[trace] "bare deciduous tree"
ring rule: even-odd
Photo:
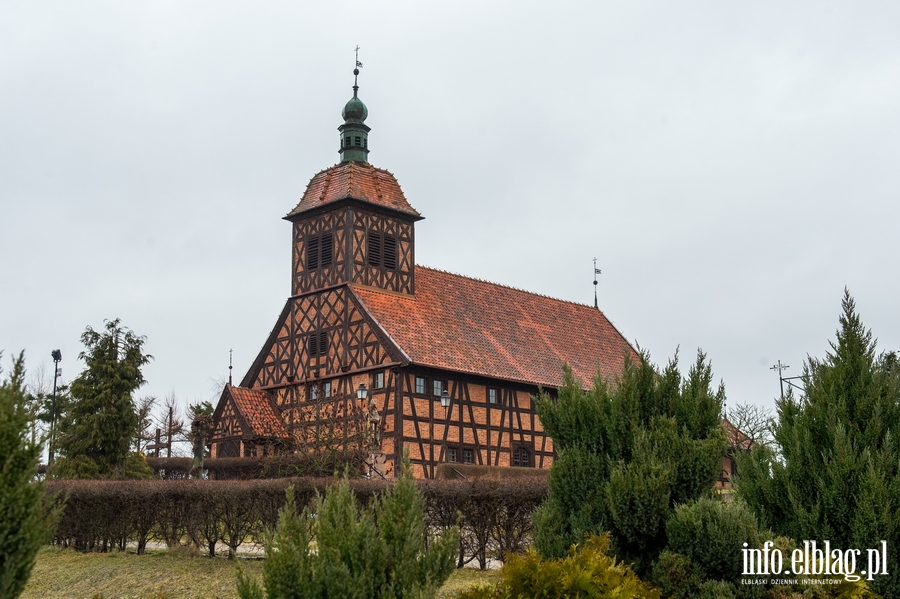
[[[139,419],[139,427],[137,437],[135,440],[136,451],[145,452],[148,444],[155,440],[153,425],[153,419],[152,412],[158,401],[158,397],[146,395],[137,399],[137,412]]]
[[[746,445],[746,440],[750,441],[751,445],[757,445],[770,446],[773,442],[772,428],[774,420],[772,410],[755,404],[745,403],[738,403],[727,410],[727,419],[737,429],[747,437],[742,444],[738,440],[730,439],[731,444]],[[736,446],[732,449],[748,449],[750,447]]]

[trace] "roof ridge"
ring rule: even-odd
[[[592,305],[564,299],[528,290],[509,285],[458,273],[442,269],[419,264],[415,264],[416,268],[421,268],[437,272],[492,285],[503,288],[528,294],[534,296],[583,307],[594,309]],[[602,310],[597,310],[602,314]]]
[[[333,177],[333,173],[329,171],[325,174],[324,181],[322,185],[322,189],[319,195],[319,201],[321,201],[325,196],[330,186],[331,181]]]
[[[347,175],[347,192],[351,198],[362,199],[356,197],[359,195],[363,195],[354,190],[353,186],[354,182],[353,175],[354,174],[355,162],[351,161],[348,165],[348,168],[346,169]]]
[[[376,176],[372,176],[373,186],[376,193],[376,197],[383,198],[383,195],[381,189],[380,181],[380,177],[375,173]],[[400,192],[405,200],[405,196],[403,193],[401,188]],[[399,189],[399,181],[397,185]]]
[[[386,169],[375,166],[370,163],[365,163],[354,161],[349,161],[347,162],[339,162],[324,168],[319,171],[310,178],[311,181],[321,174],[339,167],[348,166],[360,168],[371,168],[371,169],[393,175],[391,172]]]

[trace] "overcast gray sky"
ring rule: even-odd
[[[807,354],[822,356],[835,331],[845,285],[884,349],[900,349],[896,232],[900,215],[900,2],[329,2],[5,2],[0,5],[0,347],[6,355],[25,349],[29,365],[50,364],[50,350],[62,349],[65,381],[78,374],[81,331],[115,317],[147,339],[146,349],[154,355],[142,393],[176,396],[184,402],[217,398],[213,383],[227,376],[228,350],[234,348],[235,376],[242,377],[268,335],[290,291],[290,225],[281,219],[297,202],[311,176],[337,161],[339,113],[352,92],[353,47],[361,46],[360,96],[369,107],[371,163],[395,173],[412,205],[427,218],[416,226],[419,263],[579,302],[593,303],[592,258],[600,260],[600,306],[621,331],[662,363],[680,346],[684,366],[701,347],[726,385],[729,401],[772,405],[779,382],[769,367],[780,358],[797,375]]]

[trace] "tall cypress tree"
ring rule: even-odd
[[[627,361],[619,380],[607,383],[598,374],[591,389],[585,392],[568,369],[556,400],[545,394],[537,400],[537,412],[546,431],[552,437],[558,456],[550,471],[550,496],[534,515],[536,548],[545,557],[563,557],[571,545],[582,542],[585,535],[611,531],[614,551],[618,558],[635,562],[636,571],[645,573],[666,544],[665,522],[676,506],[710,493],[720,469],[727,444],[720,423],[725,388],[712,389],[712,370],[701,351],[686,378],[681,377],[675,357],[661,373],[656,370],[645,353],[639,362]]]
[[[61,416],[59,446],[62,458],[54,467],[53,472],[56,476],[79,478],[131,477],[148,475],[150,471],[130,451],[132,441],[139,432],[140,420],[131,394],[145,382],[141,369],[153,357],[143,353],[145,339],[120,324],[120,319],[105,321],[105,330],[99,333],[88,326],[81,339],[85,349],[78,357],[85,361],[86,367],[70,386],[66,412]]]
[[[24,359],[21,353],[14,362],[11,372],[0,384],[0,597],[14,598],[20,595],[30,575],[38,549],[47,541],[59,512],[51,509],[42,484],[33,482],[42,445],[33,440],[30,431],[31,422],[24,385]]]
[[[805,391],[797,399],[791,394],[777,402],[778,418],[774,432],[777,449],[759,447],[739,462],[736,491],[759,516],[763,524],[780,534],[799,540],[829,540],[834,548],[879,548],[882,540],[888,541],[889,577],[876,577],[871,588],[887,596],[900,596],[900,563],[895,552],[900,545],[900,372],[895,353],[877,355],[872,333],[863,326],[850,293],[845,290],[837,338],[824,359],[808,358],[802,374]]]

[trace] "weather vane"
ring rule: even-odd
[[[596,256],[593,260],[594,278],[593,282],[594,286],[595,302],[595,308],[599,310],[597,292],[597,286],[598,284],[597,275],[601,274],[601,270],[597,268],[597,260]]]
[[[359,69],[363,67],[363,63],[358,60],[358,54],[360,47],[357,45],[355,49],[355,68],[353,72],[354,74],[354,88],[358,87],[357,78],[359,73]]]

